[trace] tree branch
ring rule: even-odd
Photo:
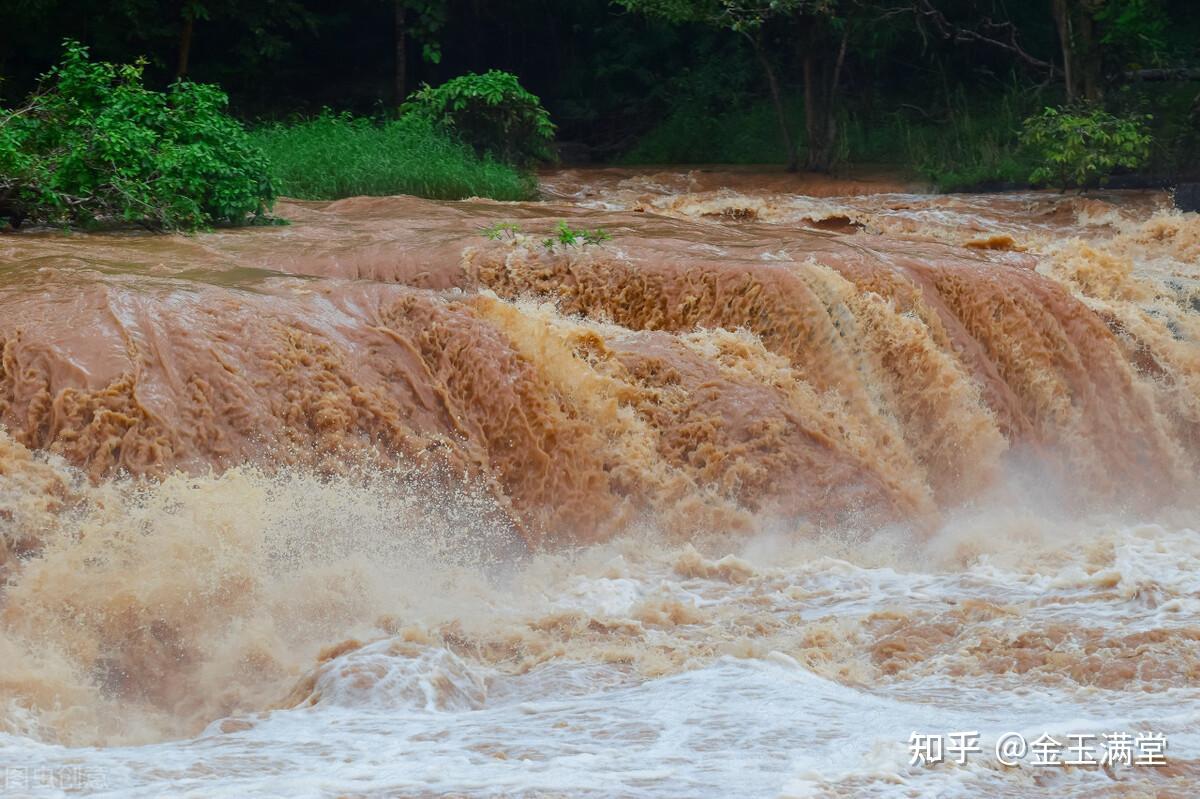
[[[918,20],[926,19],[943,39],[961,43],[977,43],[989,45],[1009,52],[1031,67],[1049,73],[1052,77],[1061,71],[1052,63],[1038,58],[1024,49],[1017,40],[1018,30],[1011,21],[996,22],[989,17],[983,19],[977,29],[963,27],[949,20],[943,12],[932,4],[931,0],[912,0],[909,9]]]

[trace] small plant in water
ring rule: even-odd
[[[482,235],[486,238],[494,241],[514,237],[522,232],[520,228],[516,223],[508,222],[497,222],[482,229]]]
[[[592,230],[582,229],[576,230],[571,228],[566,221],[560,221],[553,236],[546,238],[542,243],[548,249],[553,247],[557,244],[566,247],[579,247],[589,245],[598,245],[613,238],[609,232],[599,228]]]

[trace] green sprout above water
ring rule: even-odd
[[[520,228],[516,223],[508,222],[497,222],[482,229],[482,235],[486,238],[494,241],[503,239],[507,237],[514,237],[522,232]]]
[[[588,245],[599,245],[612,239],[611,233],[599,228],[592,230],[582,229],[576,230],[571,228],[566,221],[560,221],[554,235],[543,240],[543,245],[548,249],[553,247],[557,244],[566,247],[580,247]]]
[[[582,247],[590,245],[599,245],[612,239],[612,235],[607,231],[600,228],[592,230],[571,228],[566,221],[560,221],[551,235],[542,241],[544,247],[550,249],[557,245],[564,247]],[[499,221],[481,229],[481,235],[491,241],[510,240],[525,234],[518,224],[506,221]]]

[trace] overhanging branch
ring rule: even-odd
[[[1052,63],[1038,58],[1023,48],[1018,41],[1018,30],[1011,21],[997,22],[989,18],[984,18],[976,28],[967,28],[953,22],[929,0],[911,0],[911,5],[907,10],[911,11],[918,20],[923,19],[944,39],[960,43],[978,43],[1001,49],[1012,54],[1030,67],[1047,73],[1053,77],[1061,71]]]

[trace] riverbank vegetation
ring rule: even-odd
[[[474,149],[477,155],[526,168],[555,160],[552,150],[555,127],[539,99],[524,88],[515,75],[499,70],[490,70],[482,75],[471,73],[451,79],[436,87],[427,84],[412,94],[400,109],[401,115],[423,120]]]
[[[1147,157],[1085,166],[1084,183],[1098,181],[1101,172],[1132,173],[1144,184],[1200,179],[1200,17],[1189,0],[721,0],[518,0],[501,5],[458,0],[353,0],[333,6],[314,0],[255,0],[249,3],[132,4],[112,1],[36,0],[13,8],[0,43],[0,105],[14,109],[37,84],[37,77],[58,58],[63,37],[76,37],[107,62],[142,64],[146,85],[165,90],[181,77],[218,85],[231,96],[230,111],[251,128],[251,139],[271,157],[270,175],[284,193],[313,197],[404,191],[442,198],[477,194],[505,199],[530,196],[529,169],[549,160],[551,135],[564,161],[603,163],[767,163],[826,172],[864,163],[902,168],[946,190],[1037,184],[1046,154],[1026,131],[1051,108],[1062,118],[1136,120],[1149,137]],[[430,125],[400,119],[419,115]]]
[[[261,126],[253,131],[250,139],[268,155],[273,178],[282,194],[299,199],[325,200],[360,195],[410,194],[433,199],[452,200],[475,196],[504,200],[526,200],[535,194],[537,184],[528,172],[493,158],[490,154],[479,155],[468,146],[438,128],[429,120],[413,115],[381,120],[324,112],[310,119]]]
[[[436,88],[425,86],[391,118],[372,119],[326,110],[311,118],[258,126],[251,134],[227,112],[228,98],[218,87],[178,78],[163,92],[144,86],[144,63],[116,64],[92,59],[85,46],[67,39],[61,62],[47,71],[21,106],[0,110],[0,218],[15,228],[30,223],[87,228],[126,223],[157,231],[202,229],[221,224],[277,221],[268,216],[278,191],[299,199],[335,199],[358,195],[408,194],[450,200],[476,196],[505,200],[529,199],[537,192],[531,167],[550,158],[554,126],[536,97],[524,90],[514,76],[496,71],[481,76],[467,75]]]
[[[227,97],[214,86],[176,80],[164,93],[144,87],[141,64],[119,65],[92,60],[84,46],[68,40],[61,63],[48,72],[38,90],[21,107],[0,110],[0,213],[16,227],[26,220],[38,223],[86,227],[115,222],[139,225],[154,230],[189,229],[265,218],[276,195],[263,152],[253,145],[240,124],[226,113]]]

